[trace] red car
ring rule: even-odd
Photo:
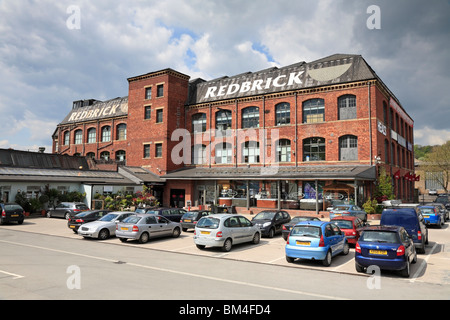
[[[341,230],[345,232],[345,235],[349,244],[355,245],[359,238],[360,234],[360,229],[366,225],[360,218],[353,216],[339,216],[331,219],[331,221],[337,225]]]

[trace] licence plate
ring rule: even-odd
[[[121,227],[121,230],[126,231],[128,231],[128,227]]]
[[[191,220],[189,219],[185,219],[184,222],[191,222]]]
[[[370,255],[371,254],[380,255],[387,255],[387,251],[385,250],[369,250]]]
[[[310,246],[311,242],[309,241],[296,241],[297,246],[298,245],[301,245]]]
[[[211,232],[209,231],[201,231],[201,234],[209,235]]]
[[[18,217],[20,215],[16,214],[12,214],[14,215],[11,215],[11,217]]]
[[[70,225],[69,228],[75,228],[75,226],[74,225]]]

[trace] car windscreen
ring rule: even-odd
[[[140,213],[155,214],[160,214],[160,212],[156,210],[151,210],[142,212]]]
[[[219,227],[220,221],[219,219],[212,217],[202,217],[197,224],[197,227],[202,228],[216,229]]]
[[[268,211],[264,212],[265,211],[258,213],[253,219],[253,220],[257,220],[272,219],[276,213],[277,212],[272,211]]]
[[[335,205],[334,210],[349,210],[352,208],[349,206],[336,206]]]
[[[106,221],[106,222],[114,220],[118,215],[119,214],[108,214],[104,216],[100,219],[98,220],[101,221]]]
[[[185,219],[192,219],[196,218],[196,217],[198,213],[199,212],[193,211],[191,212],[186,212],[183,216],[182,218]]]
[[[75,216],[77,217],[83,217],[87,216],[93,212],[91,211],[87,211],[80,213]]]
[[[135,224],[139,222],[142,218],[143,217],[137,216],[130,216],[123,220],[123,223]]]
[[[292,224],[294,224],[304,221],[312,220],[310,218],[306,217],[295,217],[289,222]]]
[[[146,213],[146,212],[145,208],[139,208],[134,211],[137,213]]]
[[[89,209],[86,205],[82,204],[77,204],[76,207],[76,209],[83,210],[89,210]]]
[[[5,207],[5,211],[21,210],[22,210],[24,209],[20,206],[15,204],[6,204]]]
[[[321,231],[320,227],[315,226],[303,225],[298,226],[298,225],[292,229],[290,235],[293,236],[303,236],[320,237],[321,235]]]
[[[402,226],[408,229],[410,229],[415,228],[417,224],[418,218],[415,214],[404,214],[400,212],[394,212],[396,213],[384,214],[382,215],[381,220],[381,224],[384,225],[397,225]]]
[[[419,210],[420,210],[422,214],[433,214],[435,213],[435,209],[433,208],[419,208]]]
[[[448,198],[446,197],[437,197],[435,201],[435,202],[440,203],[447,204],[445,203],[449,202]]]
[[[353,229],[353,225],[352,221],[342,220],[333,220],[332,222],[338,226],[339,228],[344,229]]]
[[[362,241],[370,242],[391,243],[398,243],[398,239],[397,234],[396,232],[387,231],[371,230],[366,230],[362,232],[362,233],[359,240]]]

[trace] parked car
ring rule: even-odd
[[[95,221],[83,224],[78,230],[78,234],[86,238],[96,238],[102,240],[108,239],[110,237],[115,236],[116,228],[116,224],[122,221],[126,218],[136,214],[133,212],[118,211],[114,212],[110,212],[99,219]]]
[[[284,240],[287,240],[289,234],[292,227],[296,225],[298,223],[304,221],[321,221],[319,218],[311,216],[297,216],[293,218],[292,218],[289,223],[283,224],[282,229],[282,236]]]
[[[335,223],[342,231],[344,231],[346,237],[349,244],[355,245],[359,238],[361,229],[366,225],[360,218],[353,216],[339,216],[332,219],[331,218],[331,222]]]
[[[205,216],[212,214],[212,212],[207,210],[193,210],[185,213],[182,217],[180,221],[182,227],[182,231],[186,231],[189,229],[194,228],[195,230],[195,226],[200,219]]]
[[[337,205],[331,210],[329,216],[331,220],[335,217],[348,215],[346,216],[354,216],[358,217],[365,222],[367,221],[367,213],[362,209],[358,206],[354,205]]]
[[[85,211],[78,214],[68,219],[68,228],[72,230],[76,233],[77,233],[78,229],[82,224],[90,222],[97,220],[105,215],[110,212],[112,211],[110,210],[95,210],[91,211]]]
[[[436,198],[435,201],[437,203],[443,203],[447,210],[450,210],[450,202],[449,198],[447,194],[443,195],[441,195]],[[449,219],[448,215],[447,214],[447,219]]]
[[[62,202],[53,208],[52,208],[47,211],[47,216],[48,218],[55,217],[59,217],[64,218],[67,220],[77,214],[84,211],[88,211],[89,209],[86,205],[86,204],[79,202]]]
[[[274,210],[266,210],[259,212],[256,216],[252,218],[252,224],[257,226],[260,228],[262,236],[267,236],[271,239],[275,234],[282,233],[282,228],[284,224],[288,223],[291,219],[290,215],[286,211]]]
[[[22,224],[24,220],[24,210],[19,204],[15,203],[0,203],[0,209],[1,213],[0,220],[0,224],[3,224],[13,222],[17,222],[18,224]]]
[[[158,207],[153,206],[151,207],[138,207],[135,211],[136,214],[141,213],[148,213],[146,212],[151,211],[157,209]]]
[[[362,272],[368,267],[373,265],[377,266],[381,269],[390,270],[399,270],[404,277],[409,277],[410,273],[410,263],[417,263],[417,255],[414,244],[412,239],[404,227],[398,226],[370,226],[364,228],[358,241],[355,248],[355,267],[357,272]]]
[[[163,216],[172,221],[176,222],[180,222],[181,218],[187,211],[183,209],[177,208],[154,208],[145,212],[148,214],[154,214]]]
[[[438,202],[434,202],[432,203],[428,203],[424,205],[429,205],[436,206],[440,209],[439,210],[443,216],[443,218],[444,222],[449,219],[449,209],[447,209],[444,203]],[[440,196],[439,198],[441,198]]]
[[[232,214],[214,214],[201,218],[196,225],[194,235],[194,242],[199,249],[203,249],[207,246],[220,247],[226,252],[230,251],[233,245],[241,243],[250,242],[257,244],[260,242],[261,232],[258,226],[252,224],[252,222],[242,215]]]
[[[293,227],[289,235],[285,248],[286,260],[291,264],[296,258],[322,261],[324,266],[329,266],[333,257],[341,253],[345,255],[349,254],[349,246],[344,233],[337,225],[332,222],[318,221],[307,221],[299,223]]]
[[[415,208],[400,208],[396,209],[394,208],[384,209],[382,213],[380,221],[380,225],[390,225],[401,226],[405,228],[408,234],[412,237],[417,253],[425,253],[425,245],[428,244],[428,230],[425,224],[424,218],[420,212],[417,207]]]
[[[126,218],[121,222],[117,223],[116,230],[116,235],[122,242],[126,242],[128,239],[137,240],[141,243],[145,243],[152,238],[170,236],[176,238],[180,236],[181,232],[181,227],[180,223],[168,220],[168,219],[162,216],[154,214],[137,214]]]
[[[430,189],[429,191],[429,195],[438,195],[437,190],[435,189]]]
[[[422,206],[417,207],[420,211],[424,219],[426,225],[434,225],[440,228],[441,228],[444,223],[444,214],[440,211],[438,206],[429,205],[426,205]]]

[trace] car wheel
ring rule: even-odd
[[[329,266],[331,265],[332,255],[331,256],[331,251],[329,250],[326,255],[325,259],[322,262],[323,265],[328,267]]]
[[[260,241],[260,236],[259,232],[256,232],[253,237],[252,242],[254,244],[258,244]]]
[[[139,243],[143,244],[144,243],[148,242],[149,238],[149,234],[147,232],[143,232],[140,237],[139,239]]]
[[[173,238],[178,238],[180,236],[181,232],[179,228],[177,227],[175,228],[174,229],[172,235]]]
[[[24,222],[23,218],[22,220],[19,220],[18,223],[19,225],[23,224],[23,220]]]
[[[103,229],[99,232],[98,237],[98,239],[103,240],[105,240],[109,238],[110,234],[108,229]]]
[[[274,229],[272,227],[269,231],[268,237],[271,238],[273,238],[275,233]]]
[[[201,250],[205,248],[205,245],[203,245],[197,244],[196,247]]]
[[[127,242],[127,238],[119,238],[120,241],[124,243]]]
[[[410,262],[408,261],[407,260],[405,269],[401,270],[400,272],[403,277],[408,278],[409,278],[410,274]]]
[[[348,255],[349,251],[349,246],[348,242],[345,242],[343,250],[343,255]]]
[[[414,250],[414,257],[411,263],[414,264],[417,262],[417,254]]]
[[[185,232],[189,229],[187,228],[182,228],[182,231]]]
[[[50,211],[48,211],[46,215],[48,217],[46,218],[51,218],[52,216]]]
[[[231,249],[232,245],[232,241],[229,237],[224,243],[223,248],[222,246],[222,251],[227,252],[229,252]]]
[[[65,219],[68,220],[70,219],[70,213],[68,212],[66,213],[65,214]]]
[[[289,263],[293,263],[295,259],[296,258],[286,256],[286,261]]]

